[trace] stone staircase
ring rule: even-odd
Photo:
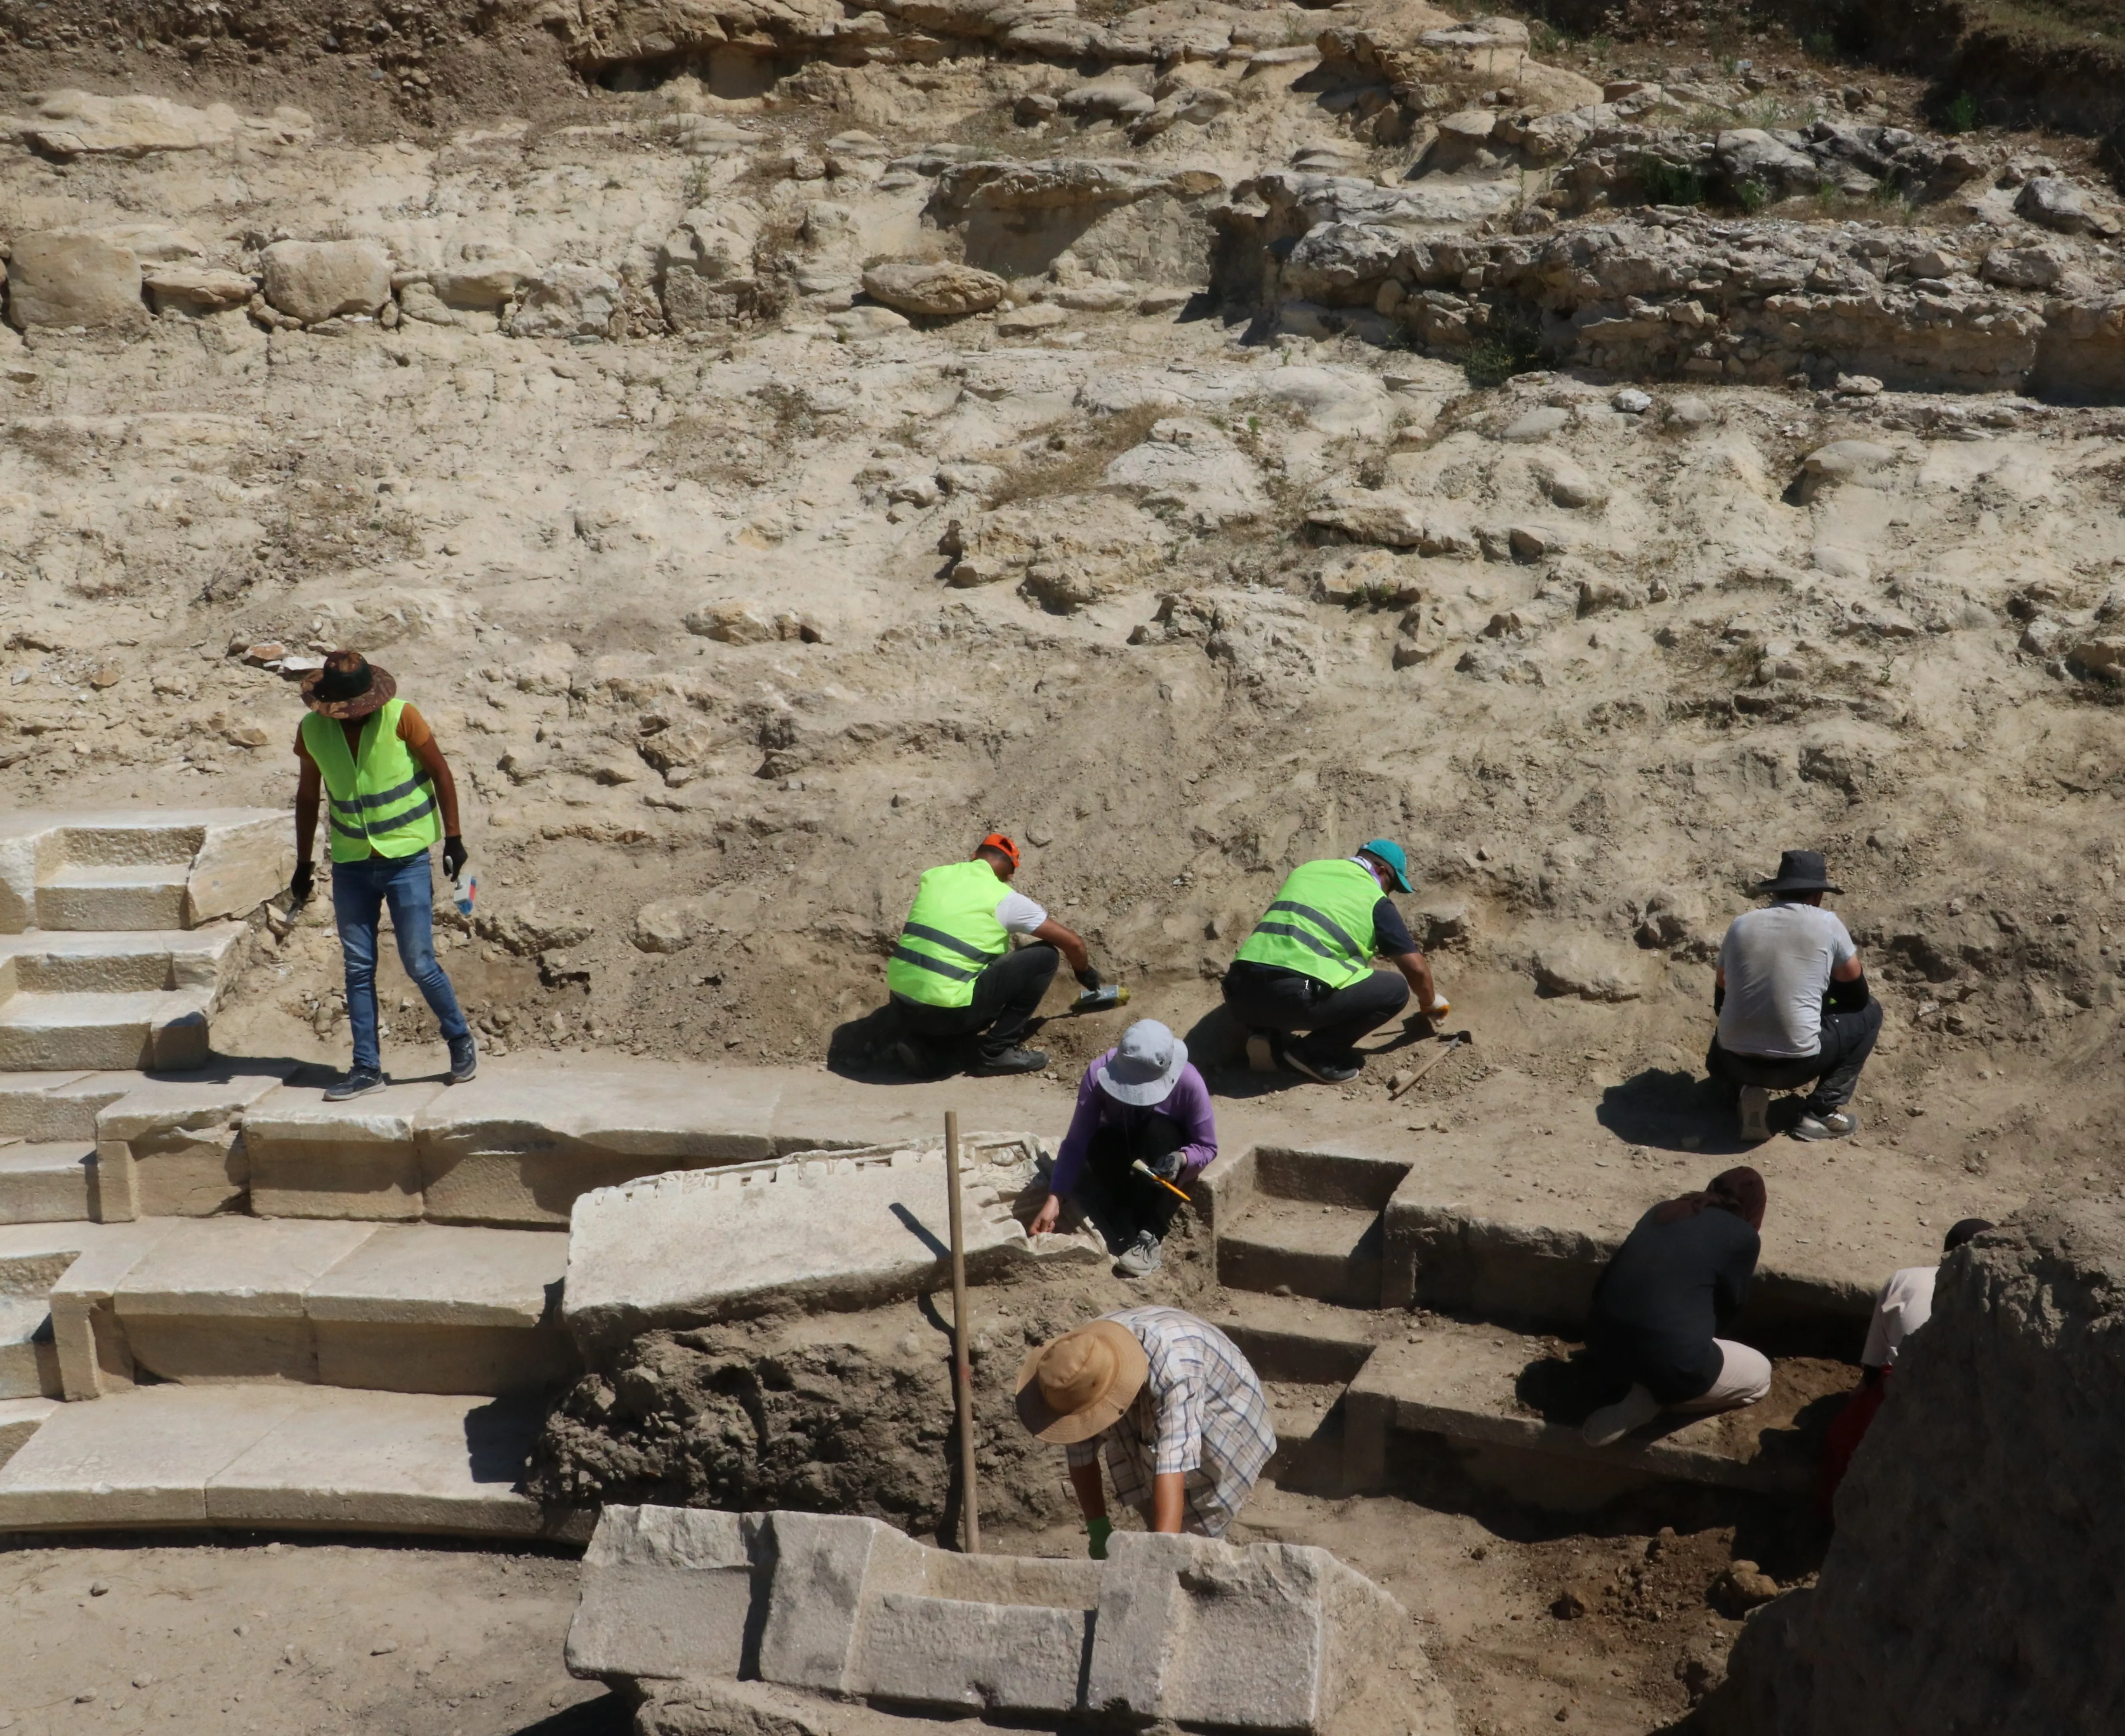
[[[293,857],[292,830],[285,814],[266,808],[14,815],[0,820],[0,1071],[199,1067],[210,1054],[209,1021],[240,957],[247,929],[242,919],[285,886]]]
[[[1281,1445],[1270,1473],[1288,1485],[1350,1494],[1391,1491],[1425,1445],[1445,1447],[1471,1476],[1541,1504],[1581,1507],[1648,1482],[1690,1483],[1792,1494],[1810,1487],[1822,1432],[1857,1376],[1854,1357],[1866,1324],[1865,1289],[1762,1270],[1741,1332],[1765,1348],[1807,1353],[1776,1357],[1772,1395],[1748,1410],[1692,1419],[1670,1418],[1607,1450],[1588,1448],[1578,1427],[1603,1395],[1573,1339],[1613,1241],[1574,1232],[1512,1230],[1420,1199],[1426,1181],[1408,1163],[1349,1154],[1258,1146],[1220,1160],[1202,1178],[1199,1199],[1212,1228],[1224,1303],[1216,1321],[1252,1361],[1268,1389]]]

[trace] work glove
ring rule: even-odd
[[[1089,1555],[1091,1560],[1107,1560],[1107,1545],[1114,1527],[1110,1518],[1104,1516],[1086,1520],[1086,1530],[1089,1540]]]
[[[1086,967],[1075,972],[1075,978],[1082,989],[1088,992],[1096,991],[1101,987],[1102,979],[1098,971],[1088,963]]]
[[[456,884],[469,859],[469,854],[461,835],[452,835],[445,839],[442,853],[442,859],[446,875],[453,884]]]
[[[307,860],[295,864],[291,878],[290,889],[290,908],[301,907],[309,901],[314,890],[314,871],[313,864]]]
[[[1147,1169],[1155,1175],[1170,1183],[1176,1180],[1184,1164],[1180,1152],[1176,1151],[1143,1160]]]

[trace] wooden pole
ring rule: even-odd
[[[945,1118],[953,1306],[953,1357],[961,1462],[964,1550],[968,1554],[980,1554],[981,1545],[977,1491],[973,1380],[968,1347],[968,1319],[959,1168],[959,1118],[956,1111],[947,1111]]]

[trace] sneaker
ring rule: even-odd
[[[469,1033],[461,1038],[451,1041],[449,1045],[450,1065],[447,1083],[453,1085],[470,1081],[476,1076],[478,1067],[478,1051],[475,1038]]]
[[[1250,1072],[1260,1074],[1272,1074],[1279,1070],[1275,1040],[1270,1033],[1257,1031],[1250,1033],[1246,1042],[1246,1056]]]
[[[1637,1428],[1653,1420],[1663,1408],[1644,1386],[1634,1385],[1622,1400],[1594,1411],[1582,1427],[1582,1437],[1587,1445],[1599,1448],[1611,1446]]]
[[[343,1102],[386,1087],[389,1084],[389,1076],[377,1068],[355,1066],[323,1093],[323,1100],[331,1103]]]
[[[891,1045],[890,1053],[894,1062],[912,1078],[927,1079],[935,1071],[934,1061],[923,1046],[911,1039],[902,1038]]]
[[[1033,1073],[1046,1069],[1050,1061],[1046,1052],[1015,1047],[997,1054],[982,1056],[970,1071],[982,1076]]]
[[[1308,1059],[1298,1046],[1287,1046],[1282,1056],[1285,1065],[1300,1074],[1326,1084],[1339,1084],[1350,1082],[1360,1076],[1361,1067],[1355,1066],[1317,1063]]]
[[[1746,1142],[1760,1143],[1770,1138],[1767,1117],[1771,1094],[1766,1088],[1746,1084],[1741,1090],[1739,1099],[1740,1138]]]
[[[1804,1113],[1791,1131],[1794,1138],[1804,1141],[1823,1141],[1845,1138],[1856,1131],[1859,1124],[1855,1114],[1845,1111],[1832,1111],[1820,1115],[1812,1113]]]
[[[1118,1258],[1114,1270],[1118,1275],[1126,1278],[1138,1278],[1157,1271],[1163,1263],[1160,1241],[1149,1230],[1140,1232]]]

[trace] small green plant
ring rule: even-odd
[[[1835,40],[1831,33],[1819,31],[1807,35],[1803,40],[1803,45],[1807,53],[1814,58],[1821,60],[1829,60],[1835,58],[1836,48]]]
[[[1480,388],[1497,386],[1515,375],[1534,369],[1543,360],[1542,337],[1537,321],[1524,311],[1493,308],[1488,326],[1463,356],[1463,368],[1472,385]]]
[[[1536,54],[1546,58],[1553,56],[1568,45],[1568,39],[1553,25],[1546,21],[1538,20],[1530,26],[1530,47]]]
[[[1944,114],[1945,125],[1951,133],[1962,134],[1972,130],[1977,125],[1979,115],[1977,99],[1971,93],[1966,91],[1958,94],[1947,106]]]
[[[1649,154],[1639,158],[1637,176],[1648,202],[1654,205],[1689,206],[1703,204],[1708,194],[1703,177],[1696,169]]]
[[[1598,34],[1589,39],[1587,47],[1590,56],[1598,61],[1605,61],[1614,50],[1614,40],[1606,34]]]
[[[1735,203],[1746,213],[1753,214],[1761,210],[1769,201],[1769,191],[1763,183],[1751,180],[1736,183],[1733,190]]]
[[[1739,57],[1732,52],[1720,54],[1718,63],[1722,76],[1731,79],[1737,75],[1739,69]]]

